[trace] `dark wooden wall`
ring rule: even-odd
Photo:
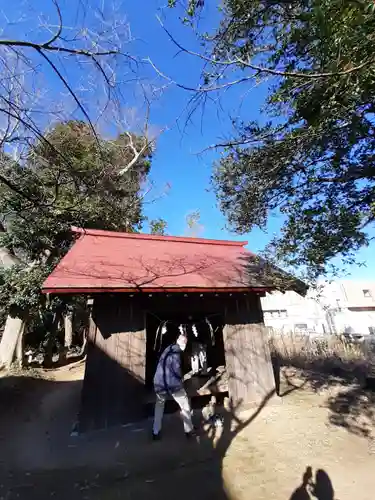
[[[109,427],[115,425],[133,422],[144,417],[143,407],[146,352],[146,335],[143,311],[138,303],[130,300],[117,300],[106,296],[95,299],[90,328],[85,377],[83,386],[81,408],[79,418],[79,426],[81,432]]]
[[[275,380],[273,372],[266,330],[263,323],[263,317],[259,297],[255,295],[240,296],[226,306],[226,311],[224,333],[224,340],[226,364],[228,375],[229,395],[235,408],[239,409],[252,404],[259,405],[266,402],[275,392]]]

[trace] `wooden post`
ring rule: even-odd
[[[275,381],[273,372],[266,328],[259,320],[260,314],[257,302],[260,298],[256,297],[248,305],[247,300],[238,301],[237,306],[232,306],[228,312],[224,329],[224,340],[226,363],[228,375],[229,395],[235,408],[253,403],[260,404],[272,396],[275,392]]]

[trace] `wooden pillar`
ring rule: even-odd
[[[138,302],[124,295],[119,295],[112,298],[106,297],[94,301],[93,312],[90,326],[85,377],[82,394],[82,401],[79,422],[80,431],[104,428],[136,421],[144,417],[143,403],[144,399],[145,368],[146,360],[146,335],[143,312]]]
[[[226,323],[224,330],[224,340],[226,363],[228,375],[229,395],[235,408],[241,407],[253,404],[259,405],[267,401],[275,392],[275,380],[273,372],[266,328],[262,322],[262,316],[259,297],[255,295],[237,297],[227,306]]]

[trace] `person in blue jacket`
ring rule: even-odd
[[[182,365],[181,354],[186,349],[187,339],[185,335],[179,335],[176,343],[169,346],[163,351],[158,363],[154,378],[154,389],[156,394],[156,398],[153,427],[153,440],[160,439],[165,403],[168,396],[170,394],[180,407],[185,433],[187,437],[191,437],[194,433],[194,429],[191,417],[191,409],[188,397],[183,385]]]

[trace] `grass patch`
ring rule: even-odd
[[[372,374],[375,375],[375,344],[370,342],[356,343],[349,342],[341,337],[332,335],[324,338],[316,338],[306,335],[300,335],[293,333],[283,333],[270,333],[269,343],[272,357],[282,366],[291,366],[302,369],[318,371],[340,376],[353,376],[357,378],[365,378]]]

